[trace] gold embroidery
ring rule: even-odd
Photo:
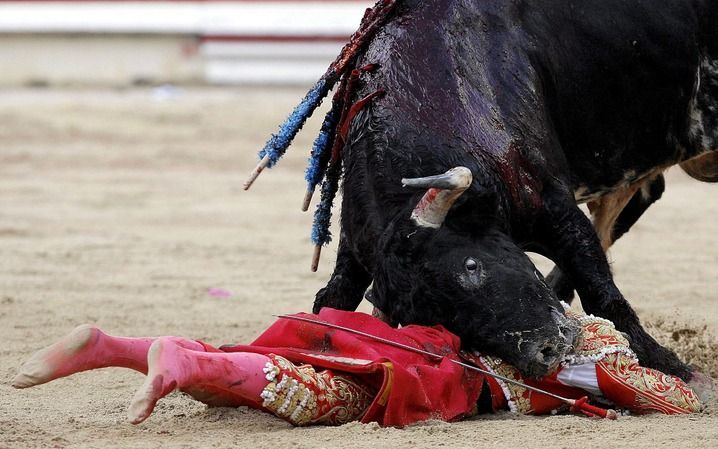
[[[668,414],[690,413],[700,411],[701,403],[694,391],[681,380],[677,378],[652,369],[641,367],[635,359],[617,353],[609,355],[599,362],[597,367],[613,380],[621,385],[630,389],[635,395],[635,404],[631,407],[643,411],[657,411]]]
[[[348,375],[337,375],[329,369],[317,373],[311,365],[297,366],[285,358],[269,354],[271,361],[264,370],[270,382],[261,393],[263,405],[267,410],[297,426],[314,424],[339,425],[360,419],[374,399],[375,393],[368,386],[361,384]]]
[[[512,412],[524,414],[530,414],[533,408],[530,399],[530,391],[523,387],[515,384],[507,383],[497,379],[503,390]],[[498,358],[484,355],[481,359],[490,370],[499,375],[522,382],[525,382],[518,369]]]
[[[566,313],[570,317],[578,320],[581,326],[581,330],[574,344],[574,349],[570,355],[564,360],[569,364],[580,364],[590,362],[596,362],[609,354],[618,353],[622,353],[630,357],[635,357],[633,353],[630,349],[628,340],[618,331],[610,321],[589,315],[581,315],[570,311]]]
[[[385,406],[388,402],[389,397],[393,388],[394,376],[394,365],[390,362],[383,362],[382,364],[386,367],[386,371],[387,379],[385,383],[385,386],[378,397],[377,402],[380,406]]]

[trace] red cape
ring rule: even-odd
[[[297,315],[351,328],[413,347],[446,356],[441,361],[365,337],[315,324],[285,319],[280,319],[271,326],[250,345],[223,346],[222,350],[228,352],[250,352],[280,355],[295,363],[306,363],[317,367],[357,374],[377,387],[378,393],[361,422],[376,422],[385,426],[402,426],[431,419],[453,421],[474,413],[484,380],[484,375],[454,364],[445,358],[459,360],[460,340],[443,327],[407,326],[398,330],[367,314],[324,308],[318,315],[302,314]]]

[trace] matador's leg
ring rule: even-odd
[[[367,382],[360,376],[330,370],[316,371],[312,365],[296,365],[282,357],[270,354],[271,362],[267,364],[264,371],[269,382],[261,393],[263,409],[300,427],[313,424],[332,425],[342,425],[362,418],[376,397],[377,388]]]
[[[110,367],[120,367],[129,368],[143,373],[147,373],[147,351],[155,338],[138,338],[116,337],[108,335],[96,327],[89,325],[81,325],[55,343],[33,354],[29,360],[21,366],[18,373],[11,383],[16,388],[26,388],[41,384],[76,373],[88,370]],[[195,341],[182,339],[175,339],[186,347],[202,350],[203,346]]]
[[[181,343],[170,337],[161,337],[152,344],[147,354],[148,371],[145,382],[136,393],[128,410],[128,416],[131,422],[135,424],[142,422],[150,416],[158,400],[177,389],[208,405],[221,406],[239,406],[243,405],[259,408],[261,404],[261,393],[269,383],[263,370],[270,360],[265,354],[245,353],[204,352],[185,348]]]
[[[310,365],[298,366],[279,356],[248,353],[199,352],[183,348],[173,340],[161,338],[151,345],[148,355],[148,373],[146,381],[136,394],[129,408],[129,417],[132,423],[142,422],[151,414],[158,400],[177,389],[202,402],[212,405],[253,407],[271,413],[296,425],[321,424],[334,425],[360,419],[373,400],[377,391],[353,376],[327,370],[318,372]]]
[[[142,338],[115,337],[106,334],[96,327],[84,325],[77,328],[54,344],[37,352],[20,369],[12,384],[15,388],[27,388],[83,371],[109,367],[125,367],[147,374],[146,381],[135,395],[129,410],[129,417],[133,423],[142,422],[151,414],[158,400],[177,389],[208,405],[223,406],[249,406],[267,411],[285,419],[296,425],[317,424],[340,424],[360,418],[375,396],[375,390],[352,376],[326,371],[316,372],[310,365],[296,366],[281,357],[250,353],[225,353],[199,342],[176,337]]]

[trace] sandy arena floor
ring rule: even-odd
[[[336,250],[326,249],[318,274],[309,273],[311,214],[301,214],[304,160],[318,124],[314,120],[282,165],[264,175],[249,194],[240,185],[255,162],[256,151],[303,93],[299,90],[189,90],[176,95],[165,91],[18,91],[0,94],[0,339],[0,448],[356,448],[360,447],[583,448],[718,448],[718,409],[714,400],[705,414],[685,417],[628,417],[612,423],[570,416],[535,418],[498,415],[452,424],[432,422],[402,430],[355,424],[337,428],[296,429],[275,418],[245,409],[209,409],[177,393],[165,399],[146,423],[135,427],[126,422],[126,405],[141,381],[140,374],[118,369],[81,374],[30,390],[14,391],[8,384],[18,366],[28,355],[84,322],[95,323],[112,333],[127,335],[182,335],[218,343],[248,341],[273,320],[271,314],[309,310],[315,293],[329,277]],[[611,253],[619,286],[660,337],[717,377],[718,300],[715,288],[718,277],[718,187],[694,182],[676,170],[670,173],[667,194]],[[233,292],[230,298],[213,298],[206,291],[216,286]]]

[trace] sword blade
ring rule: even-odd
[[[476,371],[504,382],[516,385],[531,391],[545,395],[559,400],[570,405],[575,405],[576,401],[550,392],[492,372],[473,365],[449,358],[423,349],[417,348],[348,327],[309,318],[290,315],[275,315],[279,318],[309,323],[343,331],[368,338],[385,344],[438,359],[446,359],[451,362],[470,370]]]

